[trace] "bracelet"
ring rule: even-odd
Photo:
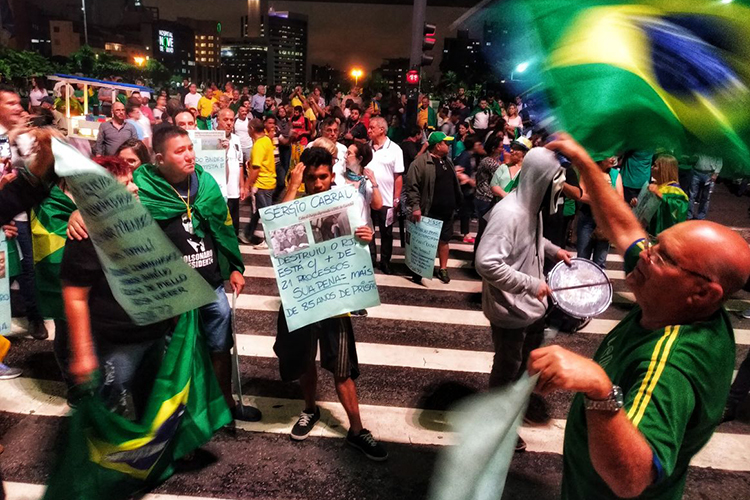
[[[380,187],[376,184],[375,184],[373,185],[372,186],[373,189]]]

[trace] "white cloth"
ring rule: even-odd
[[[243,160],[242,148],[240,138],[237,134],[230,134],[229,145],[227,152],[227,167],[228,171],[227,188],[227,199],[236,199],[240,197],[240,190],[241,172]]]
[[[187,109],[193,108],[197,109],[198,103],[201,97],[201,94],[196,92],[195,94],[190,93],[186,94],[184,100],[184,104]]]
[[[152,134],[151,124],[149,118],[145,114],[141,113],[141,115],[137,122],[141,129],[142,130],[144,139],[151,138]]]
[[[47,96],[46,90],[38,89],[32,89],[29,94],[29,98],[31,106],[41,106],[41,99]]]
[[[489,126],[489,119],[491,115],[491,111],[489,109],[482,111],[478,112],[473,118],[473,128],[477,129],[487,129]]]
[[[366,166],[374,173],[383,201],[383,207],[393,207],[394,200],[393,194],[395,183],[395,175],[404,173],[403,153],[400,147],[387,138],[382,147],[377,149],[371,144],[373,148],[373,156],[372,161]]]
[[[234,132],[239,138],[240,144],[243,149],[247,149],[252,148],[253,141],[249,134],[249,128],[250,114],[244,120],[236,119],[234,125]]]
[[[374,229],[371,217],[371,206],[373,195],[373,190],[372,183],[366,179],[360,182],[365,182],[365,191],[363,196],[360,196],[362,203],[357,205],[360,210],[362,218],[370,228]],[[359,183],[346,180],[343,174],[342,176],[343,180],[342,185],[350,184],[362,195],[358,188]]]

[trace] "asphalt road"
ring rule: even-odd
[[[344,446],[342,437],[348,424],[342,416],[330,375],[321,371],[319,394],[324,417],[312,437],[301,443],[291,441],[287,434],[302,406],[300,386],[279,381],[278,363],[269,347],[275,334],[276,313],[266,299],[277,295],[275,282],[268,273],[270,259],[262,253],[243,246],[244,258],[250,274],[245,294],[253,297],[248,306],[238,311],[243,389],[249,400],[262,408],[266,417],[260,424],[240,425],[235,433],[221,432],[199,453],[192,469],[181,471],[153,492],[164,495],[150,498],[293,499],[426,499],[437,456],[453,437],[443,418],[457,400],[486,389],[492,346],[488,327],[482,320],[478,278],[468,266],[471,255],[468,247],[457,243],[451,251],[453,281],[448,286],[434,280],[419,288],[404,277],[378,277],[382,307],[370,309],[370,317],[353,319],[362,372],[357,384],[364,423],[387,447],[391,456],[386,463],[371,463],[360,453]],[[65,414],[64,394],[52,353],[52,341],[36,341],[20,332],[11,338],[13,345],[6,362],[24,369],[23,380],[0,382],[0,442],[5,448],[0,464],[8,498],[15,500],[39,498],[50,469],[56,438]],[[684,499],[750,499],[750,423],[739,421],[721,425],[700,462],[691,468]],[[561,431],[571,398],[561,393],[549,397],[554,423],[547,427],[520,430],[529,443],[529,451],[515,455],[503,499],[558,499],[561,477]],[[617,290],[616,302],[584,332],[572,335],[560,334],[555,342],[584,355],[591,356],[609,327],[631,308],[621,275],[622,263],[615,259],[607,264]],[[750,199],[730,195],[726,185],[718,185],[708,217],[750,235],[750,222],[747,211]],[[748,352],[750,322],[734,314],[733,323],[739,333],[735,370]],[[734,312],[750,306],[750,296],[742,292],[728,304]]]

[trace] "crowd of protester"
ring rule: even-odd
[[[442,220],[435,276],[449,284],[448,255],[452,241],[470,245],[483,286],[483,309],[491,324],[495,355],[489,384],[493,389],[514,382],[527,368],[543,374],[543,392],[555,388],[582,392],[593,400],[605,400],[620,374],[563,351],[541,349],[547,306],[544,270],[557,260],[570,261],[569,248],[603,268],[612,243],[626,256],[626,271],[638,275],[631,280],[648,329],[687,321],[714,321],[718,330],[732,329],[718,312],[722,301],[745,282],[750,263],[736,238],[715,226],[679,226],[683,221],[706,218],[713,185],[721,171],[722,159],[707,156],[681,157],[670,151],[622,151],[619,156],[592,159],[570,139],[552,137],[534,121],[534,106],[520,97],[507,104],[490,94],[472,98],[462,89],[439,100],[423,94],[414,102],[401,95],[386,103],[380,93],[365,99],[357,87],[325,97],[320,88],[236,87],[231,83],[200,87],[186,79],[175,95],[137,91],[113,99],[111,90],[92,90],[86,101],[107,116],[90,151],[92,158],[137,196],[192,267],[216,290],[217,300],[199,311],[216,377],[235,419],[257,421],[263,417],[257,408],[237,406],[231,394],[231,320],[224,282],[240,294],[245,282],[238,243],[284,253],[309,244],[297,234],[278,234],[268,243],[259,228],[259,209],[340,186],[351,186],[360,193],[363,226],[351,229],[357,239],[370,245],[373,263],[386,275],[398,272],[392,264],[395,225],[404,246],[404,223],[427,217]],[[48,92],[42,79],[34,79],[25,107],[14,88],[0,87],[0,140],[6,147],[1,205],[3,217],[5,236],[19,252],[21,265],[11,277],[19,286],[19,307],[29,319],[29,334],[36,339],[48,338],[43,317],[55,318],[55,354],[68,387],[90,378],[95,369],[104,371],[101,394],[112,410],[140,415],[172,324],[136,325],[115,300],[83,222],[63,181],[56,180],[43,194],[33,183],[17,192],[16,185],[29,181],[13,172],[29,157],[18,138],[48,127],[66,134],[65,116],[58,109],[60,94],[72,91],[76,101],[83,101],[83,91],[60,87]],[[321,366],[332,373],[337,393],[349,419],[347,442],[374,460],[385,460],[389,454],[361,422],[355,382],[359,373],[352,321],[348,316],[327,319],[305,327],[305,334],[320,341]],[[67,242],[59,270],[61,309],[44,317],[37,307],[30,209],[37,215],[51,196],[68,206]],[[638,493],[660,481],[665,467],[684,466],[684,456],[661,442],[646,467],[641,459],[617,479],[614,462],[600,456],[612,442],[603,438],[601,447],[569,450],[581,462],[572,469],[598,487],[601,480],[616,493]],[[300,380],[306,405],[290,434],[294,440],[304,440],[321,416],[315,398],[318,377],[312,345],[291,340],[284,316],[280,312],[276,344],[282,381]],[[212,180],[195,162],[189,130],[224,131],[227,166],[226,207]],[[675,243],[686,231],[694,238],[725,242],[727,248],[711,258],[733,260],[736,275],[690,260],[674,261]],[[641,428],[648,438],[666,430],[649,409],[644,420],[652,427],[627,428],[624,423],[591,419],[588,431],[620,437]],[[702,278],[701,291],[671,289],[672,304],[657,312],[648,301],[676,281]],[[743,362],[725,416],[730,419],[749,390],[750,362]],[[664,264],[672,273],[687,269],[687,277],[644,275],[638,259]],[[542,424],[550,419],[544,398],[535,395],[525,418]],[[644,196],[658,199],[656,211],[639,221],[629,214]],[[705,416],[691,444],[708,438],[722,415]],[[633,461],[649,453],[649,441],[634,439]],[[231,230],[211,222],[210,213],[231,215]],[[0,363],[0,380],[21,376],[20,370]],[[252,213],[248,224],[240,224],[240,206],[249,203]],[[669,379],[677,388],[690,381],[669,372]],[[572,429],[585,439],[586,427],[581,418]],[[679,311],[689,303],[696,313],[688,318]],[[688,426],[677,415],[669,424]],[[583,416],[582,399],[572,410]],[[568,366],[580,368],[576,376],[569,375]],[[571,365],[557,366],[555,360],[569,360]],[[218,261],[229,261],[228,272]],[[203,217],[193,221],[191,210]],[[526,447],[519,437],[517,450]]]

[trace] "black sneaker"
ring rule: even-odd
[[[350,313],[352,316],[361,317],[367,317],[368,315],[368,313],[366,309],[360,309],[362,310],[351,311]]]
[[[389,263],[381,262],[380,267],[381,272],[384,274],[388,275],[392,275],[393,271]]]
[[[519,436],[518,437],[517,442],[515,448],[515,452],[523,452],[526,450],[527,446],[525,441]]]
[[[532,393],[523,421],[527,425],[547,425],[551,420],[551,416],[549,410],[549,406],[544,398],[538,394]]]
[[[292,440],[301,441],[306,439],[314,426],[320,419],[320,411],[317,406],[314,413],[308,413],[304,411],[301,413],[299,418],[292,430],[290,436]]]
[[[448,273],[447,269],[439,269],[437,275],[438,279],[442,282],[446,284],[450,283],[450,277]]]
[[[44,340],[48,339],[49,335],[45,324],[43,320],[36,320],[30,321],[28,333],[35,339],[38,340]]]
[[[370,431],[363,429],[358,435],[354,435],[350,430],[348,433],[346,439],[347,444],[362,451],[369,459],[380,462],[385,461],[388,457],[387,449],[375,440]]]
[[[231,410],[232,415],[233,419],[243,421],[252,422],[256,422],[261,420],[262,414],[260,410],[252,406],[246,405],[235,405]]]

